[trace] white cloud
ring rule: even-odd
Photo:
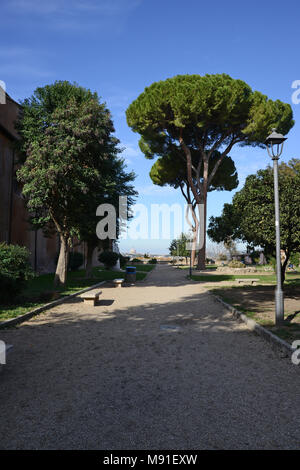
[[[110,109],[114,109],[120,111],[121,109],[122,113],[122,116],[125,112],[125,111],[131,102],[136,96],[134,93],[122,93],[124,94],[116,92],[118,93],[114,94],[113,94],[107,97],[106,98],[105,100],[107,104]]]
[[[7,83],[7,85],[17,77],[22,77],[22,81],[26,81],[28,79],[44,79],[52,76],[52,72],[46,67],[44,65],[45,54],[43,52],[42,56],[34,50],[20,46],[11,45],[6,47],[2,46],[0,48],[0,60],[1,66],[0,71],[1,75],[0,79],[4,79]]]
[[[52,73],[47,70],[40,67],[32,66],[28,64],[17,62],[5,64],[1,66],[1,74],[6,77],[12,77],[14,78],[20,76],[28,78],[32,78],[32,77],[40,79],[51,77]]]
[[[128,158],[129,160],[132,158],[136,157],[141,156],[141,152],[138,147],[131,144],[123,144],[124,151],[122,152],[121,156],[124,158]]]
[[[63,2],[56,1],[54,0],[47,2],[35,0],[11,0],[7,6],[8,9],[14,10],[15,14],[25,13],[27,12],[33,14],[47,14],[55,12],[59,9]]]
[[[108,25],[110,31],[118,32],[120,28],[120,22],[122,23],[128,14],[140,5],[142,0],[51,0],[47,2],[39,0],[10,0],[5,7],[6,11],[13,13],[15,18],[19,15],[30,15],[30,19],[37,16],[42,20],[45,20],[47,27],[63,30],[81,29],[81,30],[89,28],[94,24],[97,28],[98,33]]]
[[[29,12],[33,14],[49,14],[58,12],[61,13],[73,14],[87,12],[98,13],[107,16],[113,16],[122,14],[123,12],[127,12],[139,6],[142,0],[61,0],[52,0],[48,2],[37,0],[10,0],[9,5],[8,6],[16,12],[14,13],[23,12]]]

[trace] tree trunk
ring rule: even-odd
[[[86,273],[85,277],[87,278],[91,278],[93,277],[92,273],[93,263],[93,255],[95,247],[94,244],[88,243],[87,246],[87,250],[86,269]]]
[[[201,201],[201,204],[203,204],[203,210],[202,217],[200,217],[200,242],[202,241],[201,245],[199,249],[198,256],[197,269],[200,270],[204,270],[206,267],[206,230],[207,208],[207,194],[203,194],[203,197]]]
[[[186,212],[186,220],[188,224],[191,228],[193,235],[191,245],[191,263],[192,267],[193,267],[195,263],[196,253],[197,240],[198,236],[199,224],[195,211],[195,206],[191,203],[190,198],[186,198],[188,204]],[[191,211],[192,216],[194,223],[194,225],[191,223],[188,216],[190,211]]]
[[[208,180],[209,163],[209,159],[206,154],[203,157],[203,177],[202,192],[200,200],[200,206],[198,206],[199,211],[200,211],[199,215],[200,231],[200,245],[198,255],[198,259],[197,270],[205,270],[206,266],[206,229],[207,207],[207,194],[209,185]]]
[[[68,254],[68,246],[66,237],[64,237],[61,233],[60,235],[60,251],[54,279],[54,286],[64,285],[66,282],[67,276]]]
[[[286,268],[288,264],[290,256],[290,254],[289,253],[285,253],[286,257],[284,261],[281,265],[281,278],[282,286],[284,285],[286,272]]]
[[[198,234],[198,226],[196,226],[194,231],[193,232],[192,248],[191,253],[191,264],[193,268],[195,264],[196,254],[196,249]]]
[[[192,212],[192,216],[194,221],[193,234],[192,246],[191,257],[191,264],[193,268],[195,264],[196,254],[196,250],[198,237],[199,229],[199,222],[197,216],[195,212],[195,208],[193,206],[191,210]]]
[[[196,254],[196,250],[194,249],[192,249],[191,254],[191,259],[192,257],[191,261],[191,265],[193,268],[195,264]]]
[[[193,179],[192,169],[193,169],[191,152],[185,143],[181,134],[179,140],[181,146],[184,152],[186,157],[187,169],[187,178],[194,197],[197,204],[203,204],[203,217],[199,220],[200,224],[200,232],[201,236],[200,238],[201,246],[199,250],[198,257],[198,261],[197,268],[200,270],[205,269],[206,251],[206,223],[207,201],[207,195],[209,184],[208,179],[209,161],[209,157],[203,152],[203,182],[201,185],[199,177],[198,180],[198,187],[194,184]],[[211,176],[216,172],[217,166],[216,164]],[[219,165],[221,161],[220,158]],[[198,193],[201,192],[201,195]]]

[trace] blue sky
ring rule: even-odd
[[[137,145],[138,137],[127,127],[125,113],[127,106],[152,82],[180,74],[227,73],[233,77],[245,80],[253,89],[257,89],[273,99],[279,99],[292,105],[296,124],[289,134],[282,159],[286,161],[293,157],[299,158],[298,146],[300,105],[292,104],[292,83],[300,78],[299,55],[299,33],[300,4],[296,0],[286,1],[281,6],[269,0],[242,3],[234,0],[209,2],[169,0],[84,0],[50,0],[46,2],[35,0],[1,0],[0,79],[6,83],[7,91],[14,99],[20,100],[32,94],[35,88],[53,82],[58,79],[74,81],[97,92],[107,103],[112,112],[117,135],[125,149],[124,153],[129,169],[134,169],[138,176],[135,183],[140,195],[138,202],[148,205],[152,203],[182,203],[182,196],[173,189],[154,187],[148,175],[153,162],[145,160]],[[241,185],[247,175],[269,164],[266,152],[260,149],[242,149],[236,146],[230,154],[235,160]],[[142,252],[165,253],[169,245],[169,240],[125,240],[120,242],[121,250],[135,249]],[[217,192],[209,194],[208,215],[219,215],[225,202],[231,202],[233,192]]]

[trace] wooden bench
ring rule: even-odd
[[[118,279],[114,279],[113,282],[114,286],[117,287],[122,287],[122,285],[124,281],[124,279],[122,278],[116,278]]]
[[[245,278],[240,278],[235,280],[240,284],[241,283],[253,284],[260,281],[260,279],[254,278],[243,279]]]
[[[98,292],[93,291],[89,291],[87,292],[82,294],[79,296],[83,299],[84,303],[91,304],[94,306],[95,306],[97,301],[99,300],[99,296],[101,295],[102,291],[96,291]]]

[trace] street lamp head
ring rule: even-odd
[[[280,155],[282,154],[284,141],[288,139],[281,134],[277,133],[276,129],[274,128],[273,128],[271,133],[267,138],[265,142],[269,156],[273,159],[279,159]]]
[[[272,132],[267,138],[265,142],[266,145],[270,144],[272,145],[276,144],[280,144],[287,140],[282,134],[277,133],[276,129],[274,128],[273,127]]]

